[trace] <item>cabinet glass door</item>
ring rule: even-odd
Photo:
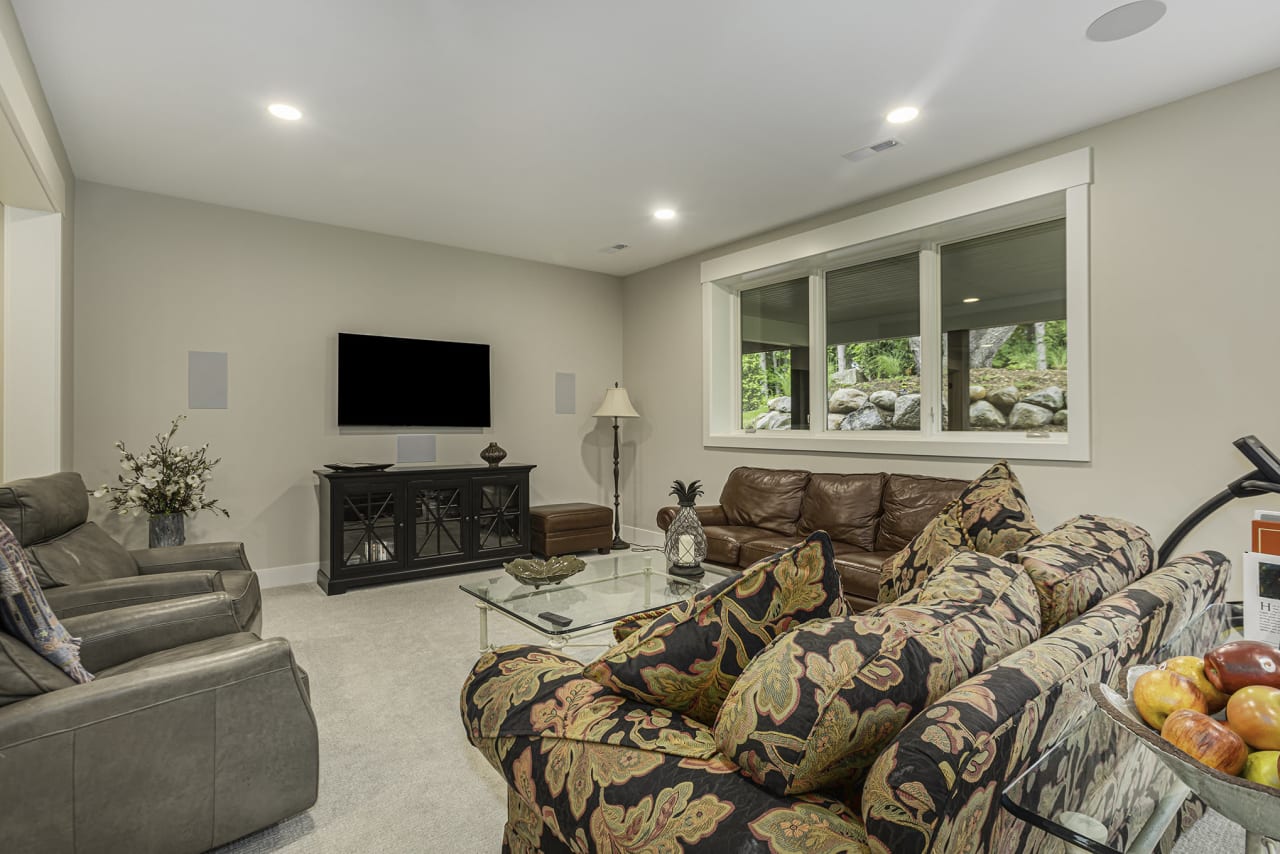
[[[522,522],[523,510],[528,500],[526,485],[519,480],[507,478],[503,479],[489,479],[476,477],[474,481],[474,486],[477,505],[475,512],[479,551],[483,553],[507,551],[518,553],[527,550],[528,534]]]
[[[465,523],[467,514],[465,481],[424,481],[412,483],[410,487],[411,510],[410,519],[410,562],[419,565],[453,562],[466,553]]]
[[[392,563],[398,561],[397,508],[400,499],[398,489],[344,482],[340,490],[342,527],[339,536],[341,552],[336,556],[344,569]]]

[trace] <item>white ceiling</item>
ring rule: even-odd
[[[1087,24],[1120,0],[786,0],[507,0],[13,0],[78,178],[182,197],[623,275],[1280,66],[1280,1],[1167,0],[1170,11],[1154,28],[1127,40],[1099,45],[1084,39]],[[841,154],[893,135],[904,147],[857,164]],[[884,112],[906,102],[921,107],[921,119],[904,127],[884,124]],[[278,100],[301,107],[305,119],[289,125],[269,116],[264,107]],[[680,209],[676,222],[656,223],[648,213],[661,205]],[[613,256],[600,250],[619,241],[633,247]]]

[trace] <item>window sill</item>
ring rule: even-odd
[[[1022,435],[977,432],[951,435],[926,435],[897,431],[854,432],[766,431],[751,433],[738,431],[727,433],[704,433],[704,448],[731,448],[847,454],[942,457],[1087,462],[1091,457],[1086,436],[1067,433],[1052,434],[1044,438],[1028,438]]]

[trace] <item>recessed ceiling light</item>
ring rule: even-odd
[[[658,209],[653,212],[653,218],[660,220],[673,220],[676,216],[676,212],[674,209],[666,208]]]
[[[920,111],[916,108],[911,106],[904,106],[893,109],[886,116],[886,120],[891,123],[898,124],[909,122],[918,117]]]
[[[288,121],[294,121],[299,120],[302,116],[301,111],[297,108],[286,104],[276,103],[269,106],[268,111],[274,116],[280,119]]]
[[[1096,42],[1109,42],[1124,39],[1137,34],[1151,27],[1163,17],[1167,10],[1166,4],[1160,0],[1138,0],[1115,8],[1095,19],[1086,30],[1086,38]]]
[[[962,299],[962,302],[968,304],[976,303],[980,301],[980,297],[970,297]]]

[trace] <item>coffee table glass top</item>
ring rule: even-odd
[[[609,624],[627,616],[681,601],[737,573],[720,567],[703,564],[703,574],[699,579],[670,575],[662,551],[648,552],[623,552],[605,557],[591,558],[581,572],[561,582],[534,587],[516,580],[499,567],[476,575],[460,588],[483,602],[545,635],[568,635]],[[569,623],[561,625],[540,615],[549,613],[567,619]]]

